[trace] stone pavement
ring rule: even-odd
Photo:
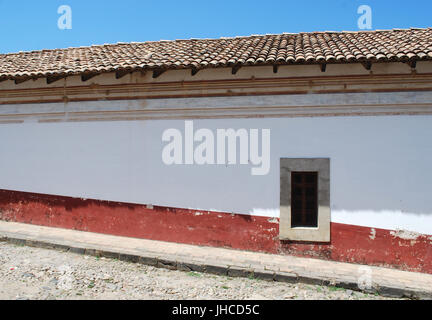
[[[407,297],[425,299],[432,299],[432,275],[426,274],[402,271],[386,268],[364,266],[360,265],[315,259],[252,252],[220,248],[207,247],[115,236],[71,230],[0,221],[0,240],[18,244],[61,250],[97,256],[101,256],[150,265],[163,268],[212,273],[221,275],[259,278],[274,281],[301,282],[313,284],[338,286],[349,289],[377,293],[381,295],[395,297]]]

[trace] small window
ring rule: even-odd
[[[291,175],[291,227],[318,227],[318,172],[292,172]]]
[[[330,207],[330,159],[326,158],[282,158],[280,164],[280,213],[279,240],[305,241],[316,242],[330,242],[330,220],[331,216]]]

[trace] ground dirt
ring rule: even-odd
[[[236,278],[191,272],[186,272],[164,269],[112,259],[100,258],[53,250],[14,245],[6,242],[0,242],[0,299],[26,300],[31,299],[135,299],[192,299],[215,299],[239,300],[250,299],[256,300],[275,299],[347,299],[351,300],[366,299],[389,299],[380,296],[332,287],[274,282],[249,278]]]

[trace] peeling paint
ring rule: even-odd
[[[376,236],[376,230],[373,228],[371,228],[371,232],[369,237],[371,240],[375,240]]]
[[[394,231],[391,231],[390,234],[396,238],[400,238],[406,240],[416,240],[421,234],[416,232],[402,229],[398,229]]]
[[[272,219],[268,219],[268,222],[278,224],[279,222],[280,221],[276,218],[270,218]]]

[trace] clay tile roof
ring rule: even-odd
[[[98,73],[154,69],[195,69],[251,65],[301,64],[345,63],[370,61],[377,62],[420,60],[432,60],[432,28],[423,29],[414,28],[403,30],[399,29],[379,31],[341,32],[317,32],[293,34],[289,33],[214,39],[200,39],[131,43],[122,43],[63,49],[46,50],[5,54],[0,54],[0,79],[16,79],[50,77],[58,77],[88,73]]]

